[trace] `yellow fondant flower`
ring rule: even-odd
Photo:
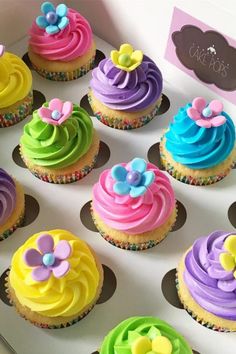
[[[224,243],[224,248],[229,252],[227,253],[221,253],[219,258],[222,266],[226,271],[233,271],[233,274],[236,279],[236,235],[230,235],[226,240]]]
[[[111,59],[115,66],[120,69],[128,72],[132,71],[138,67],[142,62],[143,58],[143,54],[141,50],[136,50],[134,51],[132,46],[129,44],[122,44],[120,47],[119,51],[115,50],[111,51]]]
[[[132,354],[171,354],[172,352],[172,345],[170,341],[167,337],[161,335],[156,337],[152,340],[146,336],[142,336],[136,339],[134,343],[132,345]]]

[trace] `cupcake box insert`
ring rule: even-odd
[[[32,118],[29,118],[13,127],[0,130],[1,159],[5,169],[19,180],[23,186],[26,194],[32,195],[38,202],[40,209],[37,218],[30,225],[20,228],[7,240],[1,243],[0,276],[9,267],[12,255],[19,246],[23,244],[28,237],[41,230],[48,229],[61,228],[69,230],[89,243],[94,249],[102,262],[114,272],[117,284],[116,289],[112,297],[103,303],[97,304],[91,313],[79,323],[67,329],[46,331],[38,329],[20,317],[13,308],[8,306],[0,299],[0,326],[0,332],[18,354],[39,354],[53,348],[51,352],[59,354],[69,353],[91,354],[96,353],[105,335],[120,322],[128,317],[143,315],[157,316],[166,321],[185,337],[195,351],[201,354],[222,354],[235,354],[235,334],[223,334],[213,332],[194,321],[184,310],[174,307],[166,300],[161,288],[162,280],[168,271],[176,267],[184,251],[191,246],[196,238],[216,230],[234,231],[236,226],[236,195],[235,191],[236,177],[235,169],[224,179],[211,186],[197,187],[184,184],[164,173],[169,177],[178,201],[184,206],[187,216],[185,223],[177,222],[182,227],[170,233],[160,245],[144,252],[130,252],[121,250],[109,244],[99,234],[88,229],[80,218],[80,212],[83,207],[92,197],[92,186],[96,183],[101,172],[119,162],[129,161],[137,155],[147,160],[148,150],[161,139],[164,130],[180,106],[193,99],[172,82],[164,82],[163,92],[170,100],[170,108],[162,115],[153,119],[147,126],[131,131],[120,131],[107,127],[94,118],[93,123],[102,141],[109,147],[111,157],[103,156],[105,149],[100,149],[100,158],[105,164],[95,169],[80,182],[64,186],[46,183],[34,177],[28,170],[17,165],[12,158],[13,149],[18,145],[24,124]],[[47,101],[56,96],[79,104],[87,91],[91,75],[87,74],[83,79],[79,79],[66,84],[56,84],[42,78],[33,71],[33,89],[40,91],[45,96]],[[21,57],[25,54],[27,46],[26,37],[9,49]],[[97,48],[108,56],[112,47],[102,40],[95,37]],[[230,111],[232,118],[236,124],[236,117]],[[182,218],[182,211],[179,210],[178,218]],[[2,281],[0,287],[0,298],[2,293]],[[85,218],[89,219],[89,213],[85,214]],[[227,101],[223,103],[228,107]],[[211,92],[210,97],[214,96]]]

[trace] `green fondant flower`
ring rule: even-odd
[[[116,67],[120,69],[128,72],[132,71],[138,67],[142,62],[143,58],[143,55],[142,51],[138,50],[134,51],[132,46],[129,44],[122,44],[120,47],[119,51],[115,50],[111,51],[111,59],[113,63]]]
[[[224,244],[224,248],[229,252],[225,253],[221,253],[219,258],[222,266],[226,271],[233,271],[233,274],[236,279],[236,235],[231,235],[225,240]]]
[[[136,331],[129,331],[128,336],[128,340],[126,343],[122,343],[118,345],[115,345],[115,350],[116,354],[172,354],[172,349],[173,349],[171,341],[166,337],[161,335],[161,333],[156,327],[151,327],[146,335],[142,335]]]

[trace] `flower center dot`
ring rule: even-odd
[[[209,106],[205,108],[204,108],[202,112],[202,115],[206,118],[207,118],[211,117],[212,113],[212,112]]]
[[[51,115],[51,117],[55,120],[59,120],[61,118],[61,114],[58,110],[54,110]]]
[[[47,253],[43,255],[43,264],[46,266],[51,266],[53,265],[55,261],[55,257],[53,253]]]
[[[53,25],[57,22],[58,18],[57,14],[55,12],[51,11],[46,14],[46,19],[49,24]]]
[[[126,54],[121,54],[118,59],[118,63],[123,66],[125,67],[129,67],[131,63],[131,60],[130,55]]]
[[[128,172],[128,173],[126,177],[126,181],[129,185],[138,186],[141,181],[142,176],[140,172],[136,171],[132,171]]]

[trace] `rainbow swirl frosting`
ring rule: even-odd
[[[0,226],[4,224],[11,215],[15,208],[16,204],[16,188],[15,183],[11,176],[5,171],[1,168],[0,169]]]
[[[22,151],[24,156],[36,165],[56,169],[63,168],[71,165],[80,159],[88,150],[92,142],[93,134],[93,125],[90,117],[85,110],[77,105],[73,105],[72,112],[70,116],[60,124],[52,124],[48,117],[44,118],[40,116],[41,109],[34,111],[32,120],[27,124],[25,125],[23,134],[20,140]],[[50,112],[49,108],[51,103],[59,99],[55,99],[51,101],[44,103],[42,111],[46,113]],[[63,115],[58,111],[55,113],[60,114],[63,119]],[[55,123],[58,123],[56,116],[55,117]],[[52,116],[55,111],[52,111]]]
[[[45,232],[38,233],[29,238],[14,254],[11,264],[11,268],[9,276],[9,282],[14,291],[17,298],[21,305],[26,306],[32,311],[36,312],[43,316],[50,317],[56,317],[60,316],[65,317],[76,315],[92,302],[96,295],[100,279],[100,277],[94,257],[86,243],[68,231],[62,230],[54,230],[46,232],[53,237],[55,247],[61,240],[66,241],[70,244],[71,252],[67,260],[70,266],[69,271],[63,277],[54,277],[53,271],[47,281],[37,281],[32,278],[32,267],[28,266],[25,261],[25,255],[26,251],[32,248],[37,249],[37,240],[39,236]]]
[[[155,103],[161,95],[163,82],[161,72],[153,61],[146,56],[139,53],[141,51],[135,51],[139,54],[134,55],[130,45],[125,44],[121,46],[120,52],[124,46],[126,48],[129,46],[131,54],[124,53],[120,55],[118,51],[113,51],[112,59],[107,58],[101,61],[98,66],[92,72],[92,79],[90,83],[91,88],[96,98],[105,105],[111,109],[129,112],[134,112],[145,109]]]
[[[173,328],[165,322],[156,317],[132,317],[123,321],[113,329],[110,332],[105,338],[101,346],[100,354],[155,354],[161,353],[164,354],[192,354],[192,350],[184,338]]]
[[[147,172],[154,176],[150,184],[145,181],[138,186],[138,191],[141,190],[141,194],[135,191],[133,195],[129,190],[125,191],[122,186],[122,191],[123,195],[117,193],[117,182],[113,177],[113,170],[108,169],[102,172],[98,181],[93,188],[93,208],[107,225],[114,229],[122,231],[129,234],[139,234],[150,231],[164,224],[172,212],[175,206],[175,199],[174,192],[168,178],[157,167],[147,162],[145,174],[148,176]],[[134,159],[129,163],[121,163],[120,166],[131,172]],[[131,175],[128,172],[126,180]],[[143,186],[145,189],[142,193]]]
[[[192,249],[186,254],[185,260],[184,281],[193,299],[203,308],[207,311],[219,317],[229,320],[236,321],[236,272],[234,277],[234,272],[236,269],[236,261],[231,270],[225,270],[222,264],[221,258],[223,254],[226,254],[225,242],[234,234],[234,241],[236,238],[236,233],[229,233],[221,231],[215,231],[208,236],[199,238],[193,245]],[[233,245],[235,256],[236,254],[235,241]]]
[[[57,33],[53,34],[47,33],[44,28],[39,28],[35,20],[30,30],[30,37],[29,44],[33,52],[50,61],[57,61],[68,62],[76,59],[82,56],[91,48],[92,44],[92,31],[90,26],[87,20],[80,14],[76,11],[69,8],[67,15],[69,22],[66,27]]]
[[[165,134],[166,142],[166,148],[170,153],[175,161],[192,169],[204,169],[214,167],[225,160],[233,150],[235,143],[235,127],[233,122],[229,115],[223,111],[221,113],[221,117],[225,118],[225,122],[218,126],[211,126],[206,127],[198,125],[198,121],[195,120],[188,116],[188,112],[192,109],[192,104],[188,103],[185,107],[180,108],[177,115],[175,115],[173,121],[170,125],[168,130]],[[204,116],[203,118],[208,121]]]
[[[0,57],[0,108],[6,108],[20,101],[26,97],[29,93],[31,89],[32,85],[32,76],[31,72],[24,62],[17,56],[11,53],[2,51]]]

